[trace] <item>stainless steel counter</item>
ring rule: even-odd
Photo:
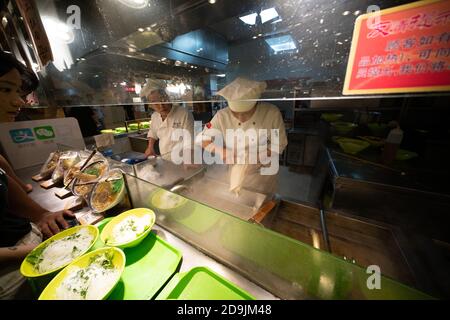
[[[259,300],[273,300],[278,298],[273,295],[242,276],[238,273],[218,262],[212,258],[204,254],[189,244],[158,225],[155,225],[154,229],[159,236],[181,251],[183,257],[180,272],[184,272],[198,266],[205,266],[216,272],[248,292]],[[40,166],[36,166],[16,171],[18,175],[24,182],[33,184],[33,190],[29,195],[43,207],[50,211],[56,211],[64,209],[65,204],[70,201],[72,197],[62,200],[58,198],[55,194],[58,188],[46,190],[40,187],[39,184],[31,180],[32,176],[38,173]]]

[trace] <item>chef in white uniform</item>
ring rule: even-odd
[[[148,136],[149,140],[145,155],[147,157],[156,155],[154,148],[156,141],[159,140],[159,147],[161,156],[163,159],[171,161],[171,154],[176,145],[181,142],[172,140],[172,133],[177,129],[184,129],[188,131],[191,139],[193,139],[194,121],[192,114],[182,106],[170,103],[170,98],[166,91],[166,85],[164,81],[160,80],[149,80],[140,93],[141,97],[146,97],[151,107],[155,112],[152,114],[150,128],[148,132]]]
[[[236,144],[236,140],[245,139],[245,147],[248,152],[251,138],[242,137],[242,134],[237,134],[233,141],[226,141],[226,129],[241,129],[245,132],[250,129],[254,129],[258,133],[256,142],[259,146],[264,145],[264,152],[277,161],[287,145],[287,138],[283,119],[279,109],[274,105],[264,102],[256,102],[267,87],[266,82],[258,82],[243,78],[238,78],[217,93],[227,99],[228,107],[219,111],[206,126],[201,139],[202,147],[213,153],[218,153],[225,162],[228,154],[229,159],[233,159],[233,163],[230,167],[230,191],[238,194],[241,188],[271,196],[277,192],[278,170],[273,174],[261,174],[261,168],[268,164],[252,163],[247,155],[243,164],[237,162],[236,149],[230,149],[230,142]],[[221,133],[224,142],[223,146],[215,144],[210,134],[216,134],[217,132]],[[261,129],[267,129],[267,135],[261,134]],[[273,135],[271,129],[278,129]],[[278,144],[271,148],[271,138],[273,145]]]

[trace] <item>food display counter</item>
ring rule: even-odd
[[[279,298],[247,279],[237,272],[217,261],[169,231],[160,226],[154,225],[152,232],[178,250],[182,253],[182,261],[177,268],[177,272],[186,272],[196,267],[207,267],[234,283],[257,299],[270,300]],[[33,192],[30,194],[31,198],[39,203],[46,209],[50,211],[54,211],[63,210],[67,201],[70,201],[70,198],[63,200],[56,197],[54,189],[46,190],[40,187],[38,183],[31,180],[31,176],[35,175],[39,170],[41,166],[36,166],[17,171],[18,176],[25,181],[33,185]],[[87,213],[86,207],[85,209],[75,212],[78,218]]]
[[[380,290],[373,291],[366,286],[367,276],[365,269],[348,261],[333,256],[326,252],[230,214],[220,211],[213,207],[190,199],[163,189],[131,174],[124,174],[127,195],[122,203],[105,212],[99,214],[103,217],[114,216],[130,208],[150,208],[156,213],[156,224],[151,235],[164,246],[164,242],[182,255],[182,262],[174,271],[179,272],[178,279],[189,279],[194,276],[204,278],[213,276],[215,281],[228,288],[229,281],[239,289],[233,294],[242,290],[257,299],[351,299],[402,298],[431,298],[425,294],[381,275],[383,286]],[[33,181],[34,191],[29,195],[50,211],[64,209],[66,201],[56,197],[54,189],[45,190]],[[39,166],[19,170],[18,174],[24,181],[28,181],[39,170]],[[176,290],[172,279],[168,285],[172,290],[164,288],[162,298],[177,296],[184,298],[183,294]],[[86,207],[75,213],[80,221],[90,221],[82,218],[90,213]],[[111,297],[127,298],[118,294]],[[192,287],[194,296],[199,292]],[[124,275],[123,281],[128,278]]]

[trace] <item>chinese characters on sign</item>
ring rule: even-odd
[[[374,14],[360,16],[356,21],[344,88],[344,94],[390,93],[399,92],[441,91],[450,90],[450,1],[422,1],[378,12],[377,23],[369,23]]]

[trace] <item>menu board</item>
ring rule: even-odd
[[[344,95],[416,92],[439,91],[450,91],[450,0],[426,0],[400,6],[362,15],[356,20],[355,25],[343,92]]]

